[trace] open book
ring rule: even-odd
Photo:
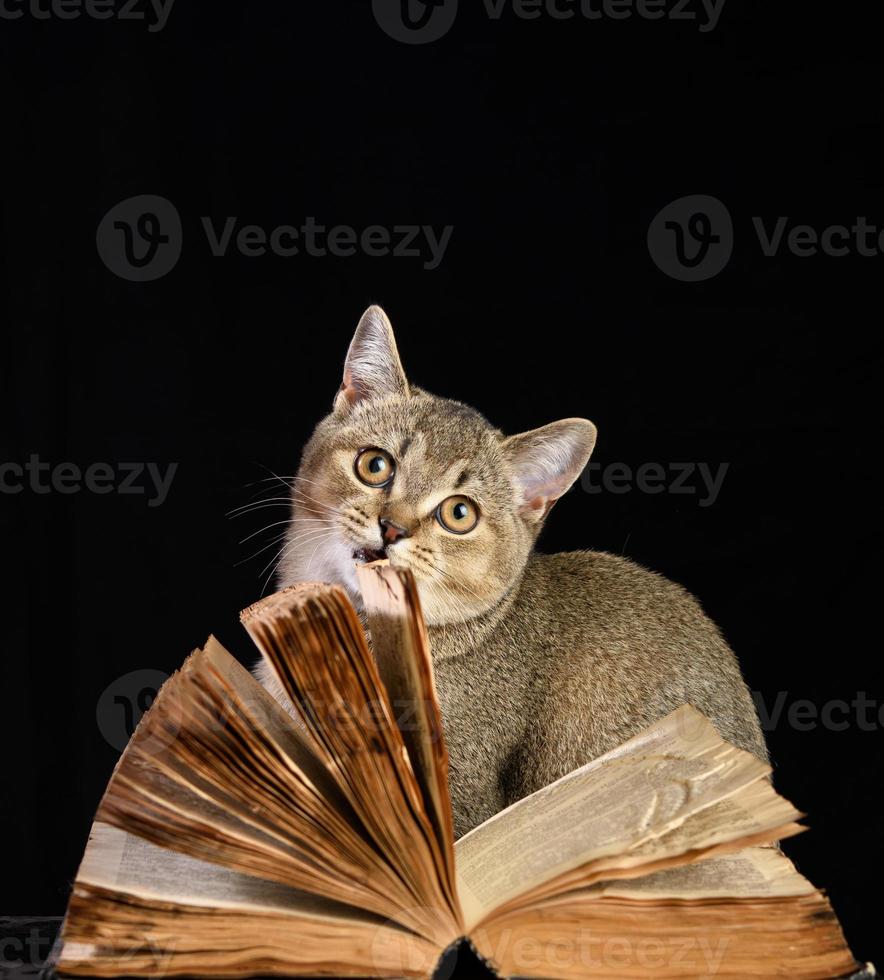
[[[191,656],[163,688],[120,759],[104,797],[72,893],[56,969],[72,975],[236,977],[254,975],[430,977],[443,952],[463,936],[500,975],[551,977],[835,978],[858,970],[828,902],[771,843],[801,831],[800,814],[773,790],[764,763],[724,742],[703,716],[687,705],[618,748],[497,815],[454,844],[444,741],[425,628],[413,579],[379,563],[358,570],[373,653],[354,610],[341,588],[323,585],[297,585],[243,612],[242,621],[300,714],[295,721],[215,640]]]

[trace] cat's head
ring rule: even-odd
[[[358,600],[354,564],[386,556],[393,566],[413,571],[428,624],[437,625],[468,620],[496,605],[521,575],[543,521],[556,500],[566,492],[585,467],[595,443],[596,427],[585,419],[567,419],[521,435],[506,437],[476,411],[462,403],[435,397],[407,383],[390,323],[382,309],[373,306],[362,317],[348,353],[342,382],[331,414],[320,422],[306,448],[292,489],[293,513],[280,574],[280,586],[311,579],[341,583]]]

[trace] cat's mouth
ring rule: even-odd
[[[360,548],[353,553],[353,559],[360,564],[368,564],[377,561],[387,559],[387,555],[386,548],[382,548],[378,549]]]

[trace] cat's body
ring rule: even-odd
[[[714,625],[685,590],[625,559],[593,551],[543,556],[534,551],[534,542],[552,505],[579,476],[594,446],[595,430],[590,422],[574,418],[507,439],[472,408],[430,395],[407,384],[390,326],[383,312],[374,307],[363,317],[348,356],[343,383],[332,414],[320,423],[306,448],[292,492],[292,522],[280,569],[279,586],[312,579],[339,582],[359,605],[353,563],[383,557],[415,574],[429,631],[450,759],[455,829],[459,836],[505,806],[603,753],[682,704],[690,703],[709,716],[728,740],[766,759],[766,751],[757,716],[735,658]],[[259,667],[258,676],[280,698],[272,678]]]
[[[711,717],[727,740],[766,759],[766,752],[756,713],[735,658],[713,623],[684,589],[626,559],[596,551],[531,556],[519,585],[499,608],[473,622],[429,630],[450,758],[456,832],[460,835],[514,801],[542,787],[619,744],[682,704],[690,703]]]

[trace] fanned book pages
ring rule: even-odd
[[[772,843],[801,831],[799,813],[772,788],[767,765],[723,741],[707,719],[686,705],[617,749],[509,808],[454,843],[445,748],[427,638],[413,579],[380,562],[358,569],[371,648],[356,612],[341,588],[317,584],[292,587],[247,609],[242,620],[298,714],[289,714],[214,639],[190,657],[160,692],[119,762],[100,806],[66,914],[56,970],[73,976],[238,977],[254,975],[428,977],[448,947],[464,936],[500,976],[632,978],[838,978],[858,971],[828,902]]]

